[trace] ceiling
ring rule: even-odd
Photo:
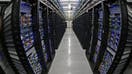
[[[77,9],[80,5],[81,2],[85,0],[58,0],[59,3],[62,11],[63,11],[67,19],[72,19],[73,17],[74,12],[75,13]]]
[[[56,8],[55,7],[55,12],[56,10],[59,14],[60,15],[67,20],[72,20],[78,17],[89,10],[99,4],[103,1],[106,1],[104,0],[41,0],[44,1],[48,1],[49,2],[50,1],[54,3],[52,4],[54,4]]]

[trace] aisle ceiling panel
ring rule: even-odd
[[[60,13],[61,11],[61,15],[62,13],[63,15],[66,19],[72,19],[77,17],[84,13],[93,7],[97,5],[103,1],[105,0],[42,0],[44,1],[48,1],[49,3],[49,1],[53,2],[54,6],[55,4],[57,9]]]
[[[62,10],[65,14],[65,16],[69,19],[73,17],[73,14],[76,10],[79,5],[79,3],[83,0],[58,0],[59,3],[62,8]]]

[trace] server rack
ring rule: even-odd
[[[48,55],[48,49],[46,48],[46,44],[45,40],[46,36],[45,38],[45,32],[46,32],[44,28],[44,24],[45,26],[44,22],[48,21],[46,19],[45,20],[43,16],[46,16],[42,13],[46,10],[46,6],[45,8],[44,5],[40,2],[38,0],[38,17],[39,23],[38,21],[39,27],[40,36],[42,49],[43,51],[41,52],[43,52],[45,64],[45,68],[47,69],[48,59],[49,61],[49,55],[48,57],[49,53]]]
[[[80,28],[79,25],[80,24],[82,23],[79,21],[81,21],[80,17],[82,16],[79,16],[79,17],[73,20],[73,29],[80,43],[80,39],[78,31],[79,32],[83,33],[81,32],[83,31],[80,31],[81,26]],[[82,44],[81,43],[81,45],[82,45]],[[79,19],[80,19],[80,20],[79,20]]]
[[[109,6],[109,13],[110,11],[109,20],[110,20],[109,23],[110,28],[109,35],[107,42],[107,46],[101,62],[98,68],[98,72],[101,74],[122,74],[123,72],[123,70],[126,65],[126,63],[127,63],[130,56],[132,50],[131,47],[132,49],[131,40],[132,37],[131,32],[131,25],[130,21],[131,17],[131,13],[128,7],[128,10],[127,12],[126,1],[118,0],[116,1],[110,1]],[[127,14],[128,11],[128,15]],[[125,20],[127,21],[124,21]]]
[[[87,22],[88,20],[91,25],[91,33],[90,31],[91,35],[89,37],[90,40],[88,40],[89,42],[88,46],[89,45],[87,49],[86,50],[86,56],[89,61],[90,57],[91,49],[90,51],[92,43],[94,39],[94,37],[97,37],[93,35],[97,33],[94,33],[95,31],[94,32],[95,28],[94,22],[95,23],[93,20],[95,19],[94,16],[94,12],[95,12],[94,8],[90,10],[90,14],[88,14],[92,16],[88,17],[88,18]],[[88,10],[88,12],[89,12],[89,11]],[[88,33],[89,33],[89,32],[88,31]]]
[[[2,16],[1,18],[2,14],[0,12],[0,73],[5,74],[11,74],[9,73],[14,74],[14,72],[9,63],[4,52],[4,49],[2,45],[2,31],[1,33],[2,29]],[[1,9],[0,11],[2,11]],[[2,70],[3,70],[3,71],[2,72]]]
[[[131,72],[131,69],[132,69],[132,52],[130,53],[130,55],[125,67],[124,67],[124,69],[122,70],[122,73],[124,73],[124,74],[131,74],[132,72]],[[128,11],[128,17],[129,17],[129,21],[128,21],[129,24],[132,24],[130,23],[131,21],[130,19],[132,17],[131,13],[132,14],[132,5],[131,4],[132,4],[132,1],[129,1],[129,0],[127,1],[127,11]],[[130,36],[130,32],[129,32],[129,36]],[[131,29],[129,28],[131,30]],[[129,26],[130,27],[130,26]],[[131,36],[132,36],[132,35]]]
[[[87,49],[88,50],[90,46],[91,34],[92,21],[92,17],[91,13],[92,15],[92,10],[88,10],[90,11],[86,12],[77,18],[73,20],[73,29],[79,40],[83,49]]]
[[[44,13],[44,18],[46,21],[44,25],[45,33],[45,37],[46,35],[45,39],[46,45],[48,56],[49,57],[48,60],[49,64],[48,62],[49,66],[51,63],[49,62],[51,62],[53,58],[52,57],[52,52],[54,47],[51,45],[51,37],[50,39],[51,32],[50,34],[51,30],[49,24],[50,20],[49,22],[50,18],[49,20],[49,9],[51,8],[46,7],[45,14]]]
[[[88,11],[84,21],[88,21],[86,22],[85,23],[85,33],[86,31],[85,37],[83,41],[84,43],[84,47],[86,50],[87,51],[88,50],[90,46],[90,43],[92,32],[91,33],[92,27],[93,24],[92,23],[93,15],[92,17],[93,10],[92,9]]]
[[[34,24],[33,22],[33,31],[35,35],[35,43],[36,47],[38,50],[37,51],[39,58],[42,58],[40,59],[39,59],[41,63],[42,67],[43,68],[42,73],[47,73],[48,69],[48,65],[47,61],[49,58],[46,46],[45,41],[46,37],[45,39],[45,31],[44,26],[45,20],[44,22],[43,14],[42,14],[44,10],[44,6],[43,8],[44,5],[38,0],[36,1],[29,1],[33,3],[33,10],[32,11]]]
[[[81,19],[80,19],[81,24],[78,24],[80,29],[80,31],[78,31],[78,37],[83,48],[83,49],[87,49],[88,48],[88,46],[89,45],[88,42],[89,42],[89,36],[90,36],[90,32],[89,31],[90,30],[91,23],[89,23],[88,21],[86,22],[87,19],[89,18],[87,16],[91,17],[89,14],[90,14],[90,12],[89,13],[88,12],[85,13],[81,16]],[[82,31],[80,32],[80,31]],[[87,40],[87,41],[86,41]]]
[[[48,10],[48,27],[49,39],[49,43],[50,53],[53,60],[55,53],[54,44],[53,40],[54,42],[53,38],[54,40],[54,34],[53,36],[54,30],[54,25],[55,25],[53,21],[53,10],[49,9]]]
[[[108,34],[108,28],[107,23],[108,25],[108,19],[107,21],[108,17],[107,18],[108,14],[107,12],[108,12],[106,3],[104,2],[100,4],[95,7],[94,6],[93,12],[94,16],[93,17],[93,25],[94,23],[93,28],[93,35],[92,37],[94,38],[90,38],[93,40],[91,40],[91,44],[90,49],[86,52],[89,54],[88,57],[89,60],[91,65],[92,70],[96,69],[96,67],[98,64],[98,63],[102,57],[102,56],[104,53],[105,48],[104,50],[105,46],[106,48],[106,43],[108,35],[107,32]]]
[[[48,27],[49,23],[48,25],[48,18],[49,20],[48,15],[49,11],[48,13],[48,7],[44,6],[43,7],[43,12],[42,13],[44,14],[42,14],[44,22],[43,23],[44,35],[45,35],[44,39],[45,43],[44,41],[46,50],[47,56],[47,67],[49,67],[51,63],[52,59],[52,56],[49,42],[49,33],[48,29],[49,31]]]
[[[95,45],[97,44],[98,36],[98,26],[99,28],[98,23],[98,16],[99,18],[98,12],[98,8],[96,7],[94,8],[93,9],[93,21],[92,32],[91,39],[90,46],[89,50],[85,51],[88,53],[86,55],[89,61],[91,68],[94,69],[94,64],[92,60],[93,60],[94,49],[93,51],[94,48],[95,50]]]
[[[0,41],[0,65],[1,69],[5,72],[4,73],[0,72],[2,74],[6,73],[4,74],[11,74],[9,73],[14,74],[14,72],[9,63],[7,60],[6,55],[5,55],[3,50],[4,50],[1,43],[1,39]],[[1,38],[1,35],[0,37]]]
[[[4,49],[2,45],[2,17],[3,13],[2,15],[3,11],[3,8],[6,4],[0,4],[0,73],[5,74],[14,73],[12,69],[11,68],[11,67],[8,62],[6,56],[4,52]],[[8,5],[9,2],[7,2]]]
[[[23,0],[24,1],[19,1],[15,0],[17,1],[12,1],[6,9],[5,8],[3,19],[4,23],[3,28],[4,28],[3,33],[3,39],[4,45],[3,45],[7,50],[7,55],[10,63],[12,67],[16,73],[17,74],[27,74],[25,73],[34,74],[41,74],[42,72],[43,66],[43,62],[44,62],[41,57],[43,57],[41,50],[40,44],[36,45],[37,39],[39,43],[37,34],[38,34],[37,28],[34,28],[34,25],[36,25],[36,21],[35,20],[36,16],[35,15],[36,13],[33,14],[32,12],[33,10],[31,9],[35,7],[32,4],[33,1],[27,1],[27,2]],[[32,21],[34,20],[35,22]]]
[[[52,19],[54,27],[53,26],[54,30],[53,32],[54,38],[54,49],[58,49],[59,45],[59,41],[61,41],[57,39],[59,38],[58,35],[59,31],[58,30],[60,29],[57,29],[57,25],[59,24],[57,18],[58,20],[57,16],[58,17],[56,13],[54,11],[53,15],[53,19]],[[58,32],[57,33],[57,31],[58,31]]]
[[[86,32],[85,29],[86,31],[85,27],[85,23],[87,22],[84,22],[85,16],[86,18],[87,13],[84,13],[80,18],[79,20],[80,24],[78,24],[79,31],[76,32],[78,38],[80,42],[83,49],[87,49],[84,47],[84,41],[83,41],[85,37]],[[76,23],[76,25],[77,25],[77,24]]]
[[[55,30],[51,27],[53,27],[52,23],[49,22],[52,22],[50,18],[51,14],[50,14],[49,10],[52,11],[51,9],[50,9],[42,3],[40,2],[38,2],[38,15],[39,23],[38,21],[39,27],[40,37],[42,49],[44,55],[45,67],[48,71],[50,67],[50,66],[55,55],[55,52],[53,44],[53,37],[52,39],[53,35],[53,30]]]
[[[3,48],[4,49],[6,48],[2,47],[3,45],[3,32],[2,34],[3,30],[3,25],[2,24],[4,23],[3,18],[3,16],[1,16],[1,21],[2,19],[1,24],[1,29],[0,27],[1,36],[1,42],[0,40],[1,44],[1,50]],[[3,4],[5,3],[5,5],[1,6],[1,15],[4,15],[3,12],[4,14],[4,9],[8,4],[9,6],[9,2],[6,2],[2,3],[4,2],[0,3]],[[5,53],[7,51],[5,50],[3,50],[3,51],[5,55],[5,57],[9,56]],[[12,68],[14,66],[10,63],[8,63],[11,65]],[[8,59],[10,58],[7,58],[7,61],[10,61],[12,61]],[[9,25],[9,27],[10,27],[10,26]]]
[[[58,49],[59,45],[64,34],[66,28],[66,24],[64,19],[60,17],[57,13],[54,12],[53,15],[54,29],[54,34],[53,32],[54,36],[54,48],[57,49]],[[59,20],[58,21],[58,19],[59,19]]]
[[[89,38],[90,34],[89,30],[91,29],[91,23],[89,22],[87,22],[88,16],[90,17],[89,13],[90,14],[90,12],[88,13],[87,11],[86,13],[82,14],[83,15],[79,17],[75,19],[74,18],[73,25],[73,29],[79,40],[83,49],[87,49],[89,46],[88,41],[89,43]],[[86,40],[87,40],[87,41],[86,42]]]
[[[3,36],[7,36],[5,38],[3,37],[5,40],[7,40],[2,42],[4,42],[4,44],[5,44],[7,45],[3,45],[3,46],[7,48],[7,51],[5,52],[8,52],[6,55],[8,56],[8,59],[11,65],[14,70],[14,72],[15,70],[17,74],[18,72],[18,71],[14,65],[16,64],[14,63],[13,65],[13,60],[11,60],[12,58],[10,56],[10,51],[9,53],[8,50],[10,50],[11,51],[12,48],[12,52],[13,51],[16,52],[18,52],[16,50],[14,51],[15,48],[13,40],[13,36],[11,35],[12,33],[11,21],[12,17],[11,19],[12,15],[12,9],[13,3],[9,5],[7,5],[9,6],[5,9],[3,19],[3,24],[6,24],[4,25],[3,26],[3,30],[4,28],[3,33],[4,33]],[[26,72],[23,66],[22,65],[22,64],[19,59],[17,60],[21,63],[19,63],[19,68],[21,68],[20,72],[21,70],[23,73],[27,73]],[[10,42],[11,43],[10,44],[6,44],[9,42],[5,42],[8,41],[10,41]],[[15,59],[16,58],[16,61],[18,57],[16,57],[15,56],[14,61]],[[6,19],[7,19],[7,20],[6,21]],[[6,29],[5,30],[5,28],[6,28]],[[16,53],[16,55],[17,55],[17,54]]]

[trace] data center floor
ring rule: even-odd
[[[85,50],[83,50],[77,38],[72,29],[73,28],[67,28],[63,38],[60,45],[58,50],[56,51],[56,55],[50,69],[48,74],[93,74],[89,64],[85,55]]]

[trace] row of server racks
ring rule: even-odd
[[[124,0],[106,0],[108,1],[103,1],[103,2],[97,5],[77,18],[73,20],[73,29],[77,36],[83,48],[86,49],[86,55],[94,74],[131,74],[131,71],[128,71],[132,69],[132,61],[131,63],[132,57],[131,59],[132,55],[132,2]],[[124,71],[127,70],[127,72]],[[129,68],[131,69],[128,69]]]
[[[66,24],[63,18],[61,18],[58,14],[48,7],[42,3],[38,0],[12,0],[10,3],[6,2],[6,4],[1,6],[2,25],[1,30],[1,45],[3,50],[2,50],[5,56],[3,57],[6,57],[9,64],[13,70],[15,74],[47,74],[47,73],[54,58],[55,54],[55,49],[57,49],[59,45],[59,43],[65,31]],[[54,20],[56,19],[61,19],[59,20]],[[61,29],[59,29],[60,27],[61,25]]]

